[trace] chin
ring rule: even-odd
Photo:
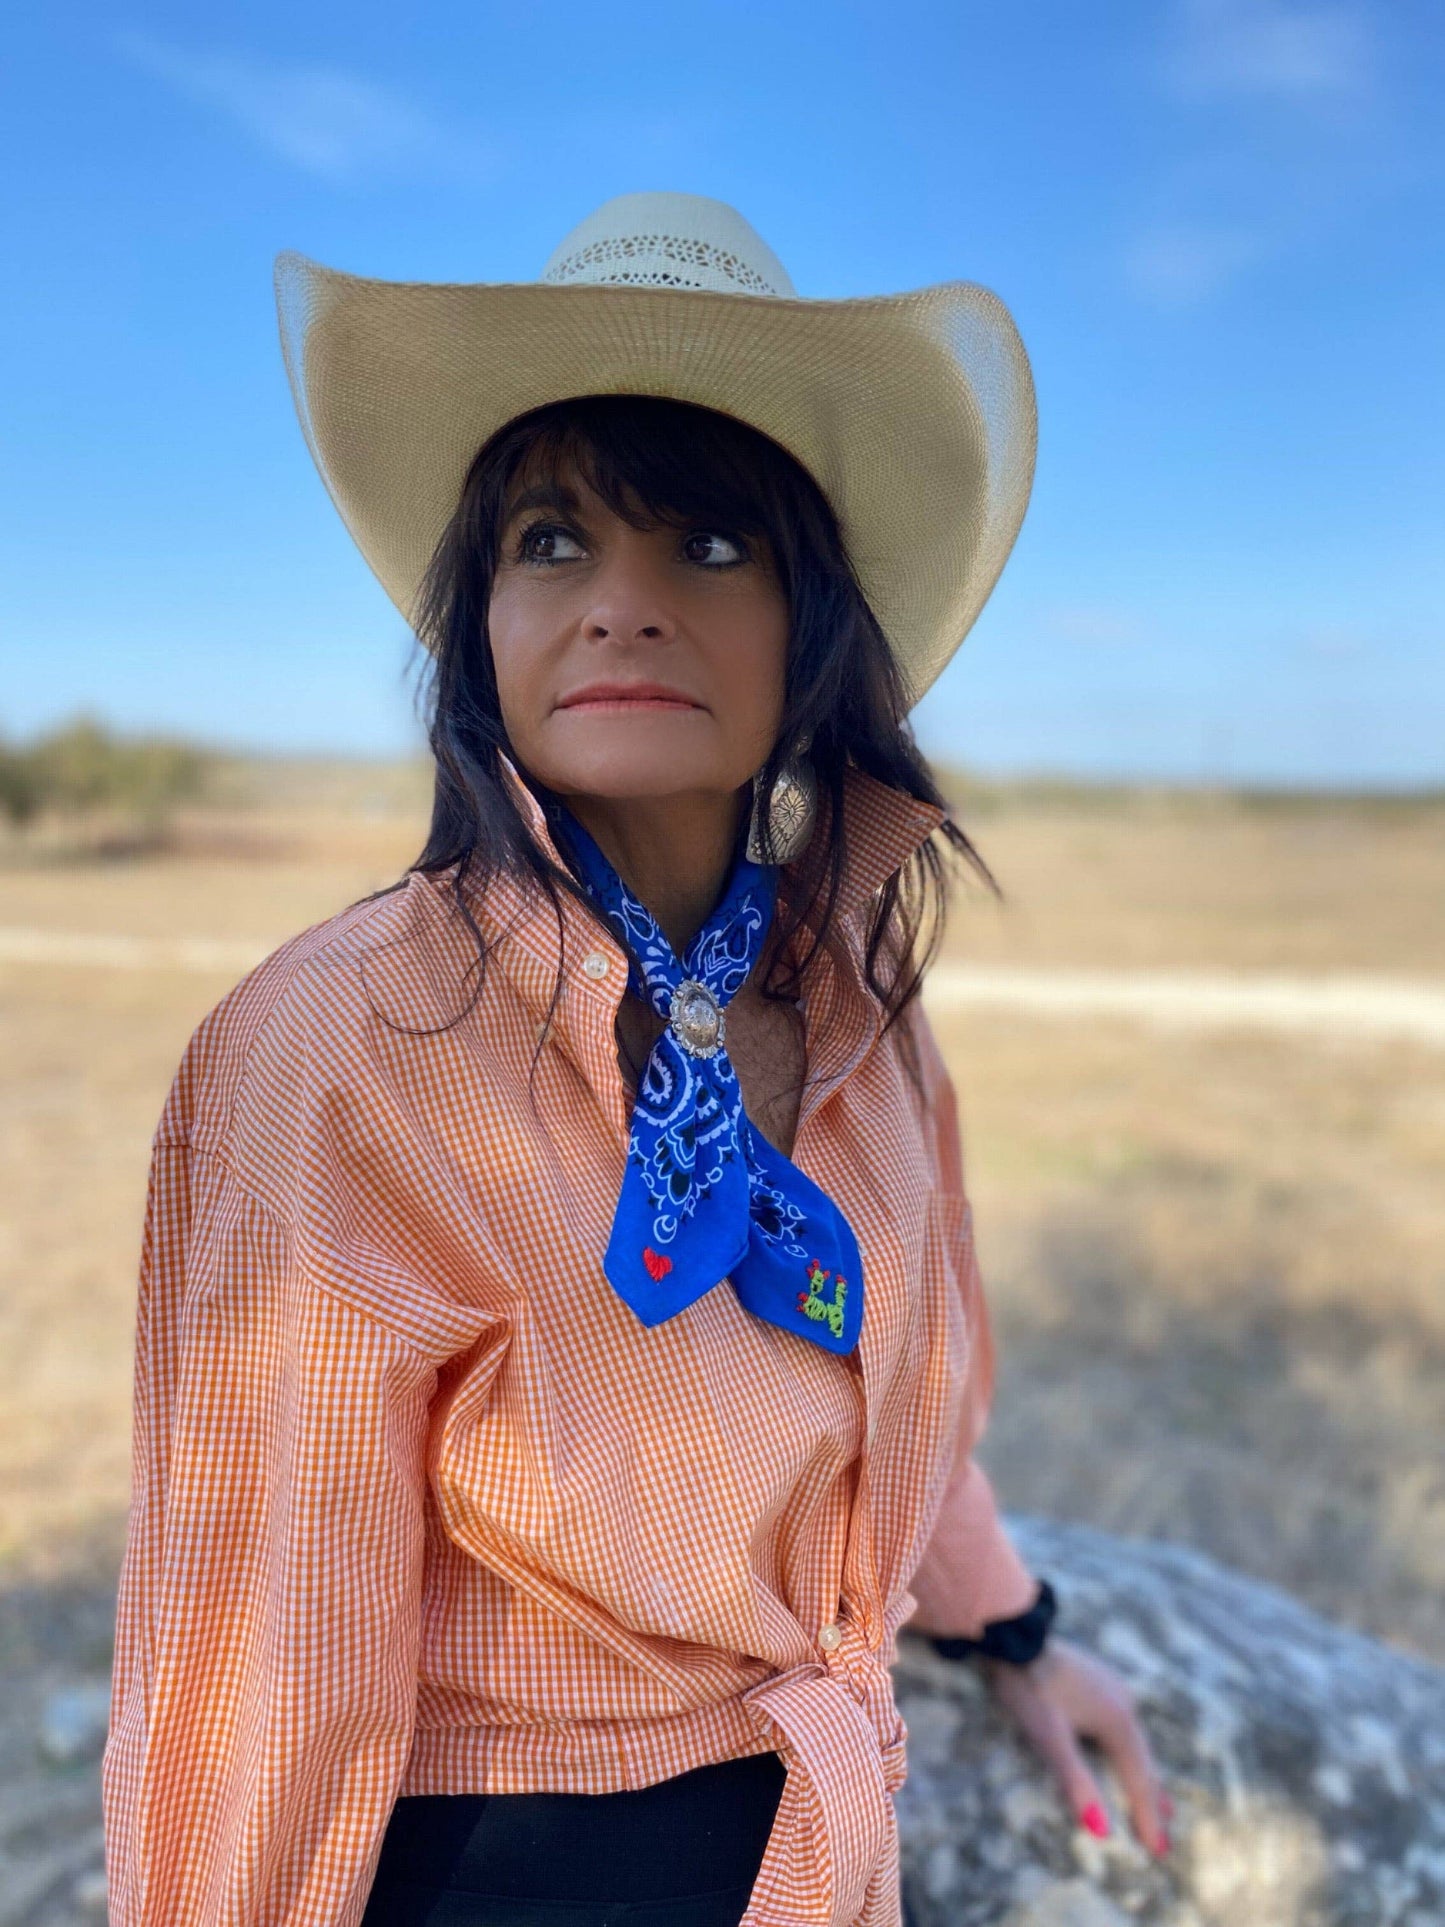
[[[646,717],[588,717],[583,741],[551,742],[538,773],[557,792],[587,794],[618,799],[657,797],[698,790],[732,791],[746,780],[747,772],[736,776],[712,750],[693,717],[661,718],[654,714]]]
[[[689,766],[671,758],[650,762],[642,759],[581,765],[561,771],[548,779],[550,787],[563,794],[577,794],[618,800],[664,798],[685,792],[712,791],[723,793],[736,790],[744,779],[732,782],[724,778],[713,779],[706,769],[700,768],[695,758]]]

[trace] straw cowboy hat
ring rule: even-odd
[[[1037,420],[1027,357],[1010,315],[990,291],[959,281],[896,295],[836,300],[799,299],[783,264],[740,214],[719,201],[675,193],[637,193],[606,202],[560,242],[536,283],[400,284],[351,276],[289,253],[277,259],[277,294],[285,359],[304,433],[331,496],[366,560],[410,623],[423,574],[479,446],[509,419],[542,403],[589,393],[642,393],[698,403],[740,418],[780,443],[811,472],[835,510],[859,582],[896,655],[912,702],[924,694],[963,640],[996,581],[1023,519],[1033,472]]]

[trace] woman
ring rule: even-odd
[[[1120,1682],[1047,1631],[1053,1600],[1011,1549],[973,1456],[992,1375],[949,1081],[915,995],[943,883],[936,838],[966,853],[905,722],[991,588],[1021,518],[1032,462],[1032,404],[1021,347],[997,302],[965,286],[885,302],[803,303],[746,222],[717,203],[649,194],[607,204],[560,247],[540,285],[406,289],[282,262],[287,358],[312,451],[360,547],[431,649],[436,800],[428,846],[401,884],[294,938],[220,1002],[189,1044],[155,1139],[140,1293],[133,1514],[122,1586],[106,1794],[113,1919],[125,1923],[507,1923],[881,1927],[900,1918],[892,1795],[905,1769],[887,1664],[904,1620],[983,1662],[1085,1825],[1108,1827],[1076,1735],[1100,1737],[1124,1780],[1135,1830],[1162,1851],[1162,1793]]]

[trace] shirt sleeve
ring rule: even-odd
[[[311,1278],[284,1221],[243,1189],[223,1160],[159,1136],[153,1150],[142,1251],[135,1368],[132,1507],[119,1598],[110,1732],[103,1770],[112,1927],[236,1927],[236,1923],[353,1927],[363,1913],[381,1837],[412,1742],[419,1629],[426,1421],[436,1370],[417,1348]]]
[[[994,1343],[976,1255],[971,1207],[965,1194],[956,1092],[924,1013],[915,1007],[914,1033],[917,1037],[932,1137],[936,1209],[952,1243],[971,1342],[970,1367],[942,1501],[926,1548],[909,1588],[917,1603],[909,1624],[912,1630],[939,1636],[977,1638],[988,1622],[1020,1615],[1034,1603],[1039,1587],[1011,1542],[1000,1519],[991,1483],[974,1453],[985,1426],[993,1390],[995,1366]]]

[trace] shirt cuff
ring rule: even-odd
[[[985,1656],[1017,1667],[1031,1664],[1042,1651],[1057,1610],[1057,1596],[1047,1579],[1040,1581],[1037,1596],[1032,1606],[1021,1615],[989,1621],[978,1638],[956,1637],[931,1637],[931,1644],[942,1657],[953,1660]]]

